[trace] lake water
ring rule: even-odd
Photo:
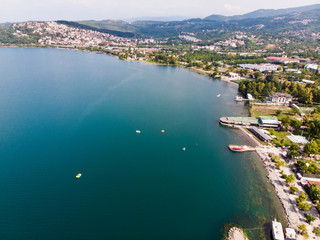
[[[49,240],[64,239],[108,239],[153,240],[174,239],[207,240],[221,239],[224,226],[229,223],[238,224],[245,228],[263,228],[275,217],[279,219],[282,212],[279,202],[274,196],[272,188],[266,181],[265,173],[256,155],[252,153],[239,154],[230,152],[227,148],[228,144],[247,144],[245,137],[234,130],[219,126],[218,121],[220,116],[247,115],[247,110],[242,103],[234,103],[233,98],[237,93],[236,87],[228,83],[213,79],[179,68],[121,61],[113,57],[70,50],[19,48],[0,48],[0,239],[10,240],[33,239]],[[262,239],[271,233],[267,230],[255,230],[248,233],[256,239]],[[79,173],[83,174],[79,180],[74,177]],[[141,130],[141,134],[135,134],[137,129]]]

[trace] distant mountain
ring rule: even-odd
[[[300,7],[289,8],[283,9],[260,9],[246,14],[240,15],[236,15],[228,17],[226,16],[221,15],[217,15],[213,14],[203,19],[205,20],[216,21],[224,21],[239,20],[246,19],[251,18],[249,19],[256,18],[271,17],[283,15],[293,13],[302,12],[319,9],[320,11],[320,4],[313,4],[315,5],[311,5]]]
[[[9,22],[4,22],[6,23],[0,23],[0,26],[3,27],[7,27],[11,25],[13,23]]]
[[[135,35],[133,32],[123,31],[112,30],[107,28],[100,28],[94,27],[90,25],[82,24],[78,22],[67,21],[63,20],[60,20],[56,23],[62,24],[73,27],[90,30],[97,31],[104,33],[108,33],[116,36],[125,37],[134,37]]]
[[[137,31],[137,28],[129,23],[121,20],[103,20],[99,21],[91,20],[87,20],[85,21],[78,21],[77,23],[99,29],[106,29],[114,31],[127,32],[133,32]]]
[[[159,17],[154,17],[148,16],[150,17],[142,17],[134,18],[122,19],[127,22],[145,21],[181,21],[187,19],[191,18],[190,17],[182,16],[175,16]]]
[[[179,21],[156,21],[144,20],[132,22],[128,22],[120,20],[107,20],[97,21],[93,20],[73,22],[69,22],[65,21],[65,24],[71,25],[82,28],[95,30],[112,34],[119,36],[136,37],[176,37],[183,32],[197,33],[201,39],[210,39],[214,33],[210,34],[213,30],[217,30],[221,29],[225,33],[229,31],[247,31],[260,33],[277,34],[288,32],[295,34],[300,31],[311,34],[320,32],[320,4],[302,7],[274,10],[258,10],[247,14],[228,17],[220,15],[212,15],[203,19],[198,18]],[[217,38],[222,34],[216,33]]]

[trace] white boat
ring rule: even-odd
[[[161,133],[164,133],[165,131],[166,130],[161,130]]]
[[[237,96],[233,99],[238,102],[244,101],[243,100],[243,98],[241,96]]]
[[[142,132],[140,130],[136,130],[136,133],[139,134]]]
[[[221,95],[222,94],[218,94],[217,97],[220,97]]]
[[[187,149],[184,147],[183,146],[182,151],[185,151]]]
[[[77,180],[78,179],[83,175],[80,173],[78,173],[76,176]]]

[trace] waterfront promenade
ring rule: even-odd
[[[270,153],[280,156],[281,151],[277,148],[267,146],[269,147],[257,147],[256,151],[260,158],[263,162],[267,171],[267,176],[270,181],[274,187],[275,191],[281,202],[284,208],[288,222],[288,227],[294,228],[298,233],[299,231],[298,226],[302,224],[306,225],[308,231],[309,239],[318,239],[318,237],[312,232],[314,227],[320,226],[320,222],[317,211],[310,200],[308,198],[307,202],[312,206],[310,211],[306,213],[315,217],[317,219],[311,224],[307,224],[304,214],[305,212],[299,209],[297,205],[296,199],[300,193],[304,191],[302,186],[295,182],[294,186],[298,188],[299,192],[295,195],[290,193],[289,186],[286,184],[285,179],[281,178],[281,171],[287,175],[294,174],[291,170],[289,166],[282,167],[281,170],[277,169],[274,163],[269,156]],[[297,240],[301,239],[305,239],[301,235],[297,235]]]
[[[281,171],[287,175],[294,174],[289,166],[282,167],[280,171],[275,165],[270,156],[270,154],[280,156],[284,154],[284,150],[275,147],[271,145],[264,145],[260,142],[250,133],[243,127],[239,126],[234,127],[238,129],[242,132],[247,136],[256,147],[256,151],[264,166],[267,172],[267,176],[270,182],[273,186],[276,193],[285,211],[288,223],[288,227],[293,228],[299,233],[299,229],[298,226],[304,224],[306,225],[309,237],[308,239],[320,239],[312,232],[315,227],[320,227],[320,222],[319,215],[315,207],[312,203],[309,197],[307,201],[311,206],[311,210],[306,212],[299,209],[297,204],[296,199],[304,190],[302,186],[298,181],[293,186],[297,187],[299,191],[295,194],[291,194],[289,187],[286,183],[285,179],[281,177],[282,175]],[[304,215],[304,213],[314,216],[316,219],[312,224],[308,224]],[[297,240],[306,239],[301,235],[297,234]],[[283,226],[284,230],[287,226]]]

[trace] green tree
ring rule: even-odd
[[[260,77],[261,77],[262,73],[260,72],[256,72],[254,73],[255,79],[256,79]]]
[[[310,194],[310,198],[313,200],[320,200],[320,190],[317,186],[316,184],[312,184],[310,187],[310,191],[309,189]]]
[[[277,111],[276,109],[276,114],[277,116],[281,114],[282,112],[282,110],[278,109]]]
[[[298,151],[300,149],[300,145],[297,143],[292,143],[290,146],[290,150],[293,150]]]
[[[320,119],[316,119],[316,120],[311,121],[310,126],[310,133],[314,136],[318,138],[320,137]]]
[[[305,224],[302,224],[297,227],[303,232],[301,233],[306,233],[307,232],[307,228]]]
[[[299,203],[298,204],[300,209],[305,211],[309,211],[311,209],[311,205],[309,203],[305,202],[301,202]]]
[[[305,216],[307,221],[309,224],[314,221],[315,221],[315,217],[312,216],[307,214],[304,214],[304,216]]]
[[[207,64],[205,67],[205,70],[210,71],[208,70],[212,70],[212,65],[211,64]]]
[[[286,181],[287,184],[290,185],[296,182],[296,179],[294,175],[292,174],[291,174],[287,176]]]
[[[295,150],[291,150],[288,155],[290,159],[292,159],[296,157],[299,157],[300,155],[300,153],[299,152]]]
[[[296,119],[292,119],[290,123],[290,124],[295,130],[300,129],[301,125],[302,127],[302,122]]]
[[[307,197],[305,193],[303,192],[300,193],[302,194],[300,194],[298,199],[297,197],[297,201],[298,203],[301,202],[305,202],[307,199]]]
[[[309,155],[313,154],[317,154],[319,151],[319,147],[316,141],[311,141],[311,142],[306,144],[304,148],[304,152]]]
[[[320,236],[320,228],[319,227],[315,227],[313,230],[313,232],[316,236]]]
[[[296,187],[290,187],[290,190],[292,194],[294,194],[298,192],[298,188]]]
[[[319,202],[316,206],[317,211],[320,213],[320,204]]]

